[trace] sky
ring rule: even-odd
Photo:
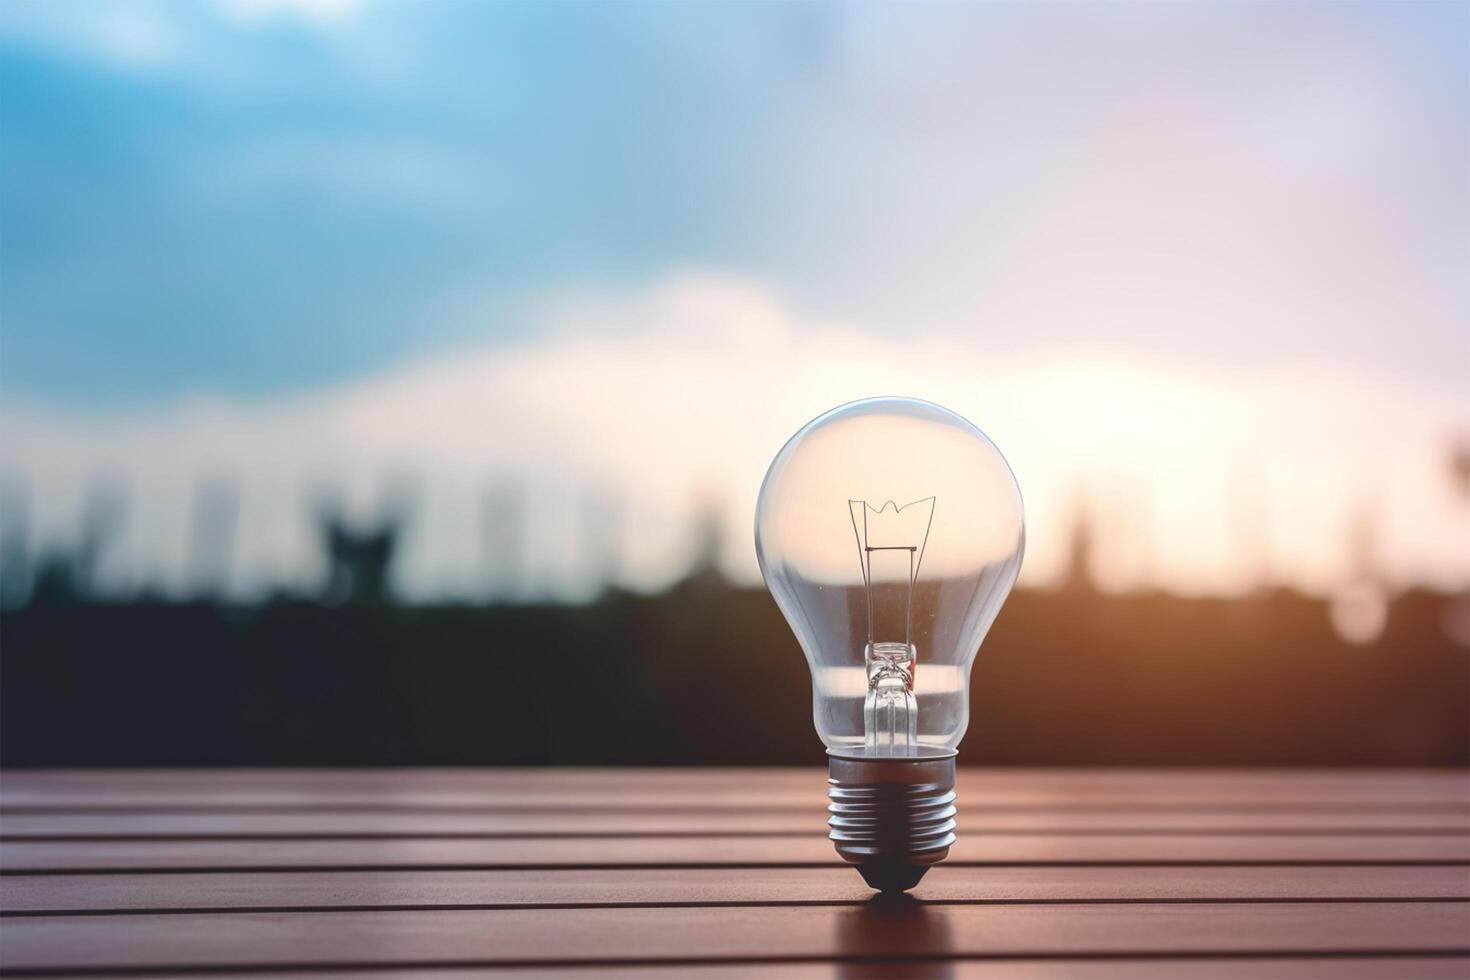
[[[1462,3],[428,4],[310,0],[0,3],[0,474],[24,489],[38,546],[68,534],[88,486],[103,478],[127,487],[130,524],[108,567],[118,583],[187,579],[189,512],[201,481],[222,473],[241,483],[235,586],[244,591],[319,574],[309,503],[337,486],[369,512],[388,482],[411,484],[415,512],[399,578],[412,595],[475,594],[485,585],[480,526],[486,487],[513,486],[527,498],[530,588],[563,595],[586,590],[588,493],[616,514],[621,579],[652,589],[679,573],[695,508],[720,507],[730,574],[753,580],[748,518],[761,472],[787,435],[837,402],[880,392],[925,396],[968,414],[1011,457],[1027,501],[1030,551],[1022,579],[1040,585],[1059,576],[1080,499],[1099,519],[1105,583],[1229,594],[1264,578],[1328,593],[1352,574],[1354,528],[1371,524],[1374,560],[1394,582],[1470,583],[1470,519],[1447,474],[1449,444],[1469,429],[1470,7]]]

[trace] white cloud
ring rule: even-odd
[[[94,3],[71,4],[63,3],[7,4],[0,8],[0,33],[9,38],[19,38],[68,52],[74,56],[99,60],[123,71],[152,71],[172,62],[185,44],[179,27],[159,3],[142,0],[100,0]]]
[[[1237,590],[1263,570],[1311,590],[1330,591],[1344,579],[1353,524],[1366,507],[1377,525],[1380,562],[1392,579],[1454,585],[1470,580],[1470,508],[1455,500],[1445,472],[1445,436],[1470,424],[1462,399],[1423,386],[1405,387],[1372,375],[1298,369],[1246,372],[1073,349],[996,358],[943,338],[888,340],[800,315],[754,282],[688,274],[633,295],[548,304],[559,329],[524,346],[483,348],[409,365],[371,379],[277,402],[192,402],[105,419],[11,405],[0,420],[0,468],[25,476],[42,535],[52,538],[75,526],[79,498],[95,473],[117,474],[131,490],[131,531],[113,570],[121,578],[178,580],[185,562],[191,499],[199,476],[224,471],[242,480],[237,582],[254,587],[280,576],[307,582],[318,568],[306,507],[315,488],[340,485],[368,510],[384,479],[409,473],[420,497],[402,573],[409,592],[476,594],[485,583],[482,509],[487,488],[511,479],[527,490],[532,578],[575,593],[588,571],[576,541],[588,486],[622,500],[625,579],[655,587],[683,570],[694,503],[715,494],[725,505],[728,568],[748,581],[755,577],[748,522],[763,469],[786,438],[805,421],[837,403],[877,393],[909,394],[947,404],[983,427],[1012,461],[1028,503],[1027,580],[1042,583],[1061,572],[1078,493],[1086,491],[1100,517],[1101,573],[1113,585],[1156,583],[1198,592]]]
[[[99,62],[123,72],[149,74],[178,69],[217,70],[219,57],[218,38],[211,37],[211,9],[169,0],[92,0],[76,3],[56,2],[10,3],[0,5],[0,35],[76,58]],[[322,31],[347,24],[363,6],[360,0],[216,0],[212,14],[228,26],[250,29],[287,19]]]

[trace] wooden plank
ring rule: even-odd
[[[1461,956],[1469,953],[1467,907],[1461,903],[1164,905],[926,905],[912,902],[850,907],[724,907],[714,916],[708,908],[664,907],[545,910],[277,913],[175,916],[72,916],[11,918],[0,921],[0,967],[13,975],[29,969],[126,969],[327,964],[461,965],[534,963],[782,960],[808,958],[1087,956],[1269,953],[1372,955],[1409,951]]]
[[[339,786],[432,785],[560,786],[569,783],[610,786],[708,785],[732,781],[747,785],[799,784],[824,770],[815,766],[799,767],[508,767],[323,768],[11,769],[5,775],[17,785],[89,786],[149,784],[159,786],[281,786],[334,784]],[[1428,785],[1464,789],[1470,775],[1456,767],[1396,768],[1209,768],[1091,767],[993,768],[961,766],[959,779],[1006,785],[1057,788],[1173,785],[1177,786],[1268,785],[1288,790],[1324,785],[1340,786],[1373,783],[1400,788]]]
[[[823,768],[753,769],[559,769],[188,770],[8,770],[0,801],[21,793],[90,794],[123,791],[188,794],[219,791],[372,794],[403,789],[422,791],[572,792],[617,789],[622,792],[651,793],[699,791],[729,787],[770,795],[799,794],[826,777]],[[1345,792],[1421,794],[1464,802],[1470,787],[1470,777],[1462,770],[1043,770],[960,768],[959,784],[966,791],[1027,794],[1182,795],[1333,796]]]
[[[1470,974],[1470,958],[1413,956],[1345,958],[1313,955],[1299,958],[1269,958],[1247,957],[1216,958],[1100,959],[887,960],[866,963],[785,961],[759,964],[699,964],[618,966],[614,965],[459,969],[375,969],[371,975],[380,980],[474,980],[511,975],[537,980],[641,980],[646,977],[685,980],[772,980],[832,980],[836,978],[948,978],[954,980],[1201,980],[1461,980]],[[327,969],[307,972],[271,972],[272,980],[328,980],[361,974]],[[128,974],[138,980],[203,980],[221,974]]]
[[[20,876],[7,879],[0,896],[4,913],[112,911],[423,908],[663,904],[827,904],[864,902],[873,895],[851,868],[827,868],[722,869],[717,873],[659,869],[587,869],[572,871],[474,871],[235,874],[87,875]],[[1061,867],[989,868],[940,866],[913,893],[926,902],[1035,902],[1307,900],[1470,900],[1470,867],[1455,865],[1418,867],[1301,867],[1284,874],[1278,867],[1146,867],[1122,869]]]
[[[784,837],[623,837],[619,838],[306,840],[276,839],[161,841],[8,842],[0,845],[0,866],[6,874],[25,871],[215,869],[507,867],[546,866],[633,866],[828,865],[838,862],[829,841],[815,835]],[[1083,864],[1092,863],[1339,863],[1406,862],[1445,863],[1470,861],[1470,839],[1463,835],[1361,836],[1146,836],[972,835],[962,837],[950,853],[950,862]]]
[[[747,785],[803,781],[821,767],[563,767],[259,768],[238,767],[134,769],[105,768],[13,769],[6,772],[19,783],[60,785],[148,784],[186,786],[281,786],[328,783],[346,786],[400,785],[406,782],[441,785],[560,785],[569,781],[606,785],[705,785],[733,780]],[[1010,785],[1058,787],[1136,785],[1214,785],[1229,784],[1276,785],[1287,789],[1322,784],[1354,784],[1366,781],[1399,786],[1433,783],[1463,786],[1470,775],[1454,767],[1275,768],[1043,767],[961,767],[960,777]]]
[[[808,812],[603,813],[558,811],[469,814],[465,813],[328,811],[260,813],[110,814],[6,815],[0,822],[0,839],[91,837],[397,836],[473,835],[760,834],[825,834],[825,812],[815,809]],[[1145,812],[1068,815],[1047,811],[1019,811],[1000,815],[967,810],[960,801],[960,833],[1031,834],[1042,833],[1091,834],[1144,833],[1244,834],[1333,832],[1343,834],[1470,833],[1470,815],[1426,814],[1299,813],[1159,814]]]
[[[312,770],[102,771],[24,771],[7,773],[0,785],[0,804],[3,808],[196,806],[271,807],[350,806],[471,807],[491,805],[598,806],[621,804],[715,808],[816,807],[824,803],[825,772],[815,769],[739,770],[409,770],[335,771]],[[1017,770],[961,770],[959,794],[972,805],[1073,806],[1227,805],[1448,807],[1463,812],[1470,803],[1470,781],[1461,771],[1309,771],[1200,773],[1196,771],[1044,772]]]
[[[696,980],[732,980],[739,977],[770,979],[774,973],[787,980],[830,980],[834,977],[894,978],[949,978],[953,980],[1055,980],[1060,977],[1081,980],[1255,980],[1405,980],[1461,980],[1470,973],[1470,959],[1438,957],[1362,958],[1313,957],[1296,959],[1238,959],[1088,960],[918,961],[880,963],[875,965],[781,964],[778,968],[737,966],[612,969],[589,967],[536,970],[523,974],[533,980],[636,980],[640,977],[680,976]],[[457,980],[432,973],[438,980]]]
[[[0,820],[21,817],[138,815],[148,816],[341,813],[474,816],[483,815],[600,814],[631,815],[721,815],[822,816],[828,803],[825,797],[783,802],[746,798],[715,804],[689,797],[657,799],[609,794],[597,797],[519,797],[482,794],[473,801],[426,794],[405,799],[312,800],[299,797],[269,801],[230,802],[226,799],[180,800],[118,795],[109,802],[43,803],[0,807]],[[1457,824],[1470,816],[1470,804],[1425,800],[1344,800],[1325,803],[1204,799],[1163,801],[1055,799],[1039,802],[960,797],[960,806],[969,814],[993,816],[1036,816],[1071,817],[1147,815],[1157,817],[1178,814],[1190,817],[1268,817],[1278,815],[1332,818],[1339,815],[1360,815],[1390,820],[1404,814],[1423,821],[1442,820]]]

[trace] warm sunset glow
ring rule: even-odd
[[[124,545],[105,571],[113,583],[180,579],[189,504],[201,474],[234,473],[243,481],[238,589],[255,589],[279,575],[300,580],[316,572],[306,508],[321,486],[345,486],[366,515],[374,512],[385,481],[414,487],[417,506],[404,553],[403,585],[410,595],[481,594],[485,579],[479,525],[487,484],[510,482],[525,494],[533,578],[546,593],[573,596],[592,584],[579,545],[579,502],[591,491],[621,502],[616,546],[624,583],[651,589],[682,573],[689,556],[689,524],[702,501],[719,501],[726,531],[724,564],[742,582],[757,578],[747,522],[765,463],[797,425],[839,403],[877,393],[903,393],[951,406],[981,426],[1007,454],[1025,496],[1030,532],[1022,584],[1045,585],[1061,573],[1079,506],[1098,524],[1098,576],[1109,588],[1163,587],[1195,593],[1236,592],[1268,580],[1331,593],[1350,576],[1355,528],[1369,521],[1377,560],[1391,581],[1458,586],[1470,579],[1470,518],[1447,474],[1448,437],[1470,424],[1463,397],[1370,372],[1301,368],[1248,372],[1092,350],[989,356],[916,332],[900,342],[875,339],[854,328],[809,321],[748,281],[679,278],[631,298],[556,314],[549,339],[419,362],[376,378],[281,402],[199,401],[106,416],[15,407],[3,413],[0,454],[6,473],[25,476],[42,530],[70,528],[89,480],[110,476],[128,488],[135,515]],[[596,330],[613,318],[639,323],[616,340],[598,339]]]

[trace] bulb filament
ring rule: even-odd
[[[867,611],[867,642],[864,653],[869,685],[864,704],[865,744],[870,753],[893,755],[913,754],[917,747],[918,705],[913,691],[918,651],[912,642],[912,613],[914,589],[933,518],[935,497],[927,497],[899,507],[890,500],[877,509],[863,500],[848,500],[862,568]]]

